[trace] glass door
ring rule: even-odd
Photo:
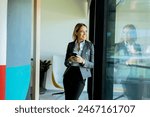
[[[105,88],[108,89],[107,85],[108,86],[113,90],[105,90],[109,93],[108,94],[112,95],[112,99],[117,100],[139,100],[150,99],[150,1],[148,0],[108,0],[107,14],[106,29],[106,75],[105,79],[106,78],[105,82],[106,82]]]

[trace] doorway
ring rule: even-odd
[[[60,4],[57,3],[61,1],[55,0],[42,0],[39,5],[37,11],[40,12],[40,19],[37,25],[41,26],[40,27],[38,31],[40,31],[35,34],[39,34],[40,40],[40,48],[38,48],[39,52],[37,61],[40,62],[40,60],[44,61],[44,60],[48,61],[50,60],[52,64],[49,68],[46,73],[46,76],[44,80],[44,87],[46,88],[47,92],[53,92],[48,90],[54,89],[54,93],[60,92],[60,89],[53,84],[52,78],[55,78],[56,84],[62,87],[62,74],[60,75],[59,73],[63,73],[62,71],[66,69],[61,70],[60,72],[56,71],[54,71],[54,67],[53,60],[58,57],[64,59],[65,54],[67,47],[68,42],[72,41],[72,32],[74,27],[76,23],[81,22],[85,23],[85,24],[89,25],[88,16],[87,9],[88,11],[88,5],[87,1],[73,0],[71,0],[68,4],[68,0],[67,2],[67,6],[69,4],[73,7],[66,7],[66,1],[66,0],[62,0]],[[39,80],[37,80],[36,85],[37,83],[36,88],[38,89],[37,86],[39,86]],[[43,100],[44,99],[44,95],[39,95],[39,97],[41,96],[41,100],[43,96]],[[61,64],[64,64],[61,59],[58,63],[61,62]],[[39,92],[37,89],[36,91]],[[62,95],[57,95],[60,96]]]

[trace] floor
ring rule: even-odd
[[[55,90],[57,91],[51,90],[47,90],[45,93],[40,95],[40,100],[65,100],[64,92],[63,94],[52,95],[55,93],[63,92],[61,91]],[[84,93],[83,91],[80,97],[79,100],[88,100],[88,97],[87,92],[84,91]]]
[[[64,100],[65,99],[64,94],[65,93],[61,94],[53,95],[54,93],[58,93],[63,91],[55,90],[47,90],[45,93],[40,95],[40,100]],[[113,99],[114,99],[118,97],[123,94],[123,90],[122,85],[114,85]],[[80,100],[88,100],[88,95],[86,91],[83,91],[80,97]],[[125,96],[123,96],[118,99],[119,100],[127,100],[127,97]]]
[[[117,98],[117,100],[128,100],[127,96],[123,95],[124,93],[123,88],[121,84],[114,84],[113,89],[113,99]]]
[[[64,97],[64,93],[63,94],[53,95],[54,93],[58,93],[63,91],[59,91],[59,90],[48,90],[45,93],[40,95],[40,100],[64,100],[66,98]],[[128,100],[127,96],[124,95],[123,96],[121,96],[123,94],[124,91],[123,91],[123,88],[121,84],[114,84],[114,87],[113,87],[113,99],[117,98],[117,100]],[[86,91],[83,91],[83,93],[81,94],[81,96],[80,96],[80,100],[88,100],[88,95]],[[148,96],[142,97],[143,100],[150,100],[150,93],[147,94]],[[150,88],[148,88],[149,89],[148,91],[149,92]],[[120,95],[121,97],[119,97]],[[119,98],[117,98],[118,96]],[[136,89],[135,89],[136,90]]]

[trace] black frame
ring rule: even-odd
[[[106,54],[107,44],[106,46],[107,32],[108,31],[110,24],[111,23],[107,21],[110,17],[108,13],[111,11],[109,10],[115,10],[114,7],[110,9],[109,6],[112,2],[110,4],[108,0],[93,0],[91,1],[90,12],[90,39],[94,44],[95,53],[94,58],[94,71],[93,76],[94,74],[93,82],[93,86],[92,98],[93,100],[97,100],[112,99],[113,97],[113,79],[109,80],[109,78],[107,78],[106,69],[107,64],[106,60]],[[112,3],[115,4],[115,1]],[[116,14],[114,14],[113,19],[115,15]]]
[[[104,71],[103,67],[105,66],[104,63],[105,63],[104,60],[105,53],[104,52],[104,27],[104,1],[102,0],[93,0],[91,1],[90,10],[90,22],[89,27],[90,25],[89,32],[90,32],[89,34],[90,42],[91,40],[94,44],[95,53],[94,56],[94,67],[93,78],[91,82],[92,82],[92,99],[95,100],[100,100],[105,98],[103,98],[104,90],[104,82],[103,84],[104,76]]]
[[[104,8],[105,3],[104,0],[95,0],[95,30],[94,47],[95,51],[94,62],[94,86],[93,99],[95,100],[99,100],[104,99],[104,83],[105,69],[104,71],[105,64],[104,59],[105,61],[105,49],[104,44],[105,46],[104,37],[105,37],[104,32],[105,28],[104,30],[105,19],[104,21],[104,15],[105,9],[104,11],[105,6]]]

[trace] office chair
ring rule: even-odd
[[[55,87],[59,89],[64,90],[64,88],[57,83],[54,76],[54,73],[52,71],[52,82]],[[52,95],[55,95],[64,94],[64,91],[60,91],[62,92],[53,93]]]
[[[54,55],[53,58],[52,75],[52,76],[51,80],[53,85],[56,89],[62,90],[59,92],[53,93],[52,95],[64,94],[64,89],[62,85],[63,85],[63,75],[66,68],[66,66],[64,64],[65,56],[63,55]]]

